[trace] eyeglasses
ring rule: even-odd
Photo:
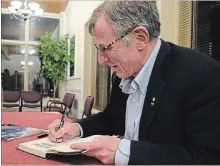
[[[117,39],[106,46],[105,46],[101,44],[98,46],[96,43],[95,46],[97,49],[98,50],[102,51],[104,54],[106,51],[110,51],[113,44],[120,40],[130,33],[131,32],[133,31],[133,28],[129,29],[124,33],[126,34],[124,34],[118,38]]]

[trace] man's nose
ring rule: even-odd
[[[108,58],[106,54],[99,50],[98,53],[98,62],[100,65],[105,64],[108,60]]]

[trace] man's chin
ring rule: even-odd
[[[127,78],[127,77],[124,73],[120,73],[116,72],[117,77],[118,77],[122,79]]]

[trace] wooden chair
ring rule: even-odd
[[[91,113],[94,102],[94,97],[92,96],[88,96],[86,99],[84,106],[84,110],[82,116],[83,119],[85,115],[87,117],[91,116]]]
[[[47,104],[47,107],[44,108],[44,111],[48,111],[57,112],[64,113],[64,111],[67,115],[68,117],[68,113],[69,114],[72,107],[73,102],[75,97],[75,94],[68,93],[67,92],[64,96],[62,101],[56,100],[49,100]],[[58,103],[58,107],[57,105]]]
[[[94,102],[94,97],[92,96],[88,96],[86,99],[84,106],[84,109],[81,119],[85,117],[83,116],[90,117],[91,115],[91,113]],[[70,118],[74,121],[80,120],[78,119],[80,118],[72,117]]]

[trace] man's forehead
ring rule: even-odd
[[[106,19],[105,17],[101,16],[100,16],[97,21],[95,25],[94,26],[94,39],[97,40],[110,40],[111,42],[112,38],[115,38],[115,34],[110,24]]]

